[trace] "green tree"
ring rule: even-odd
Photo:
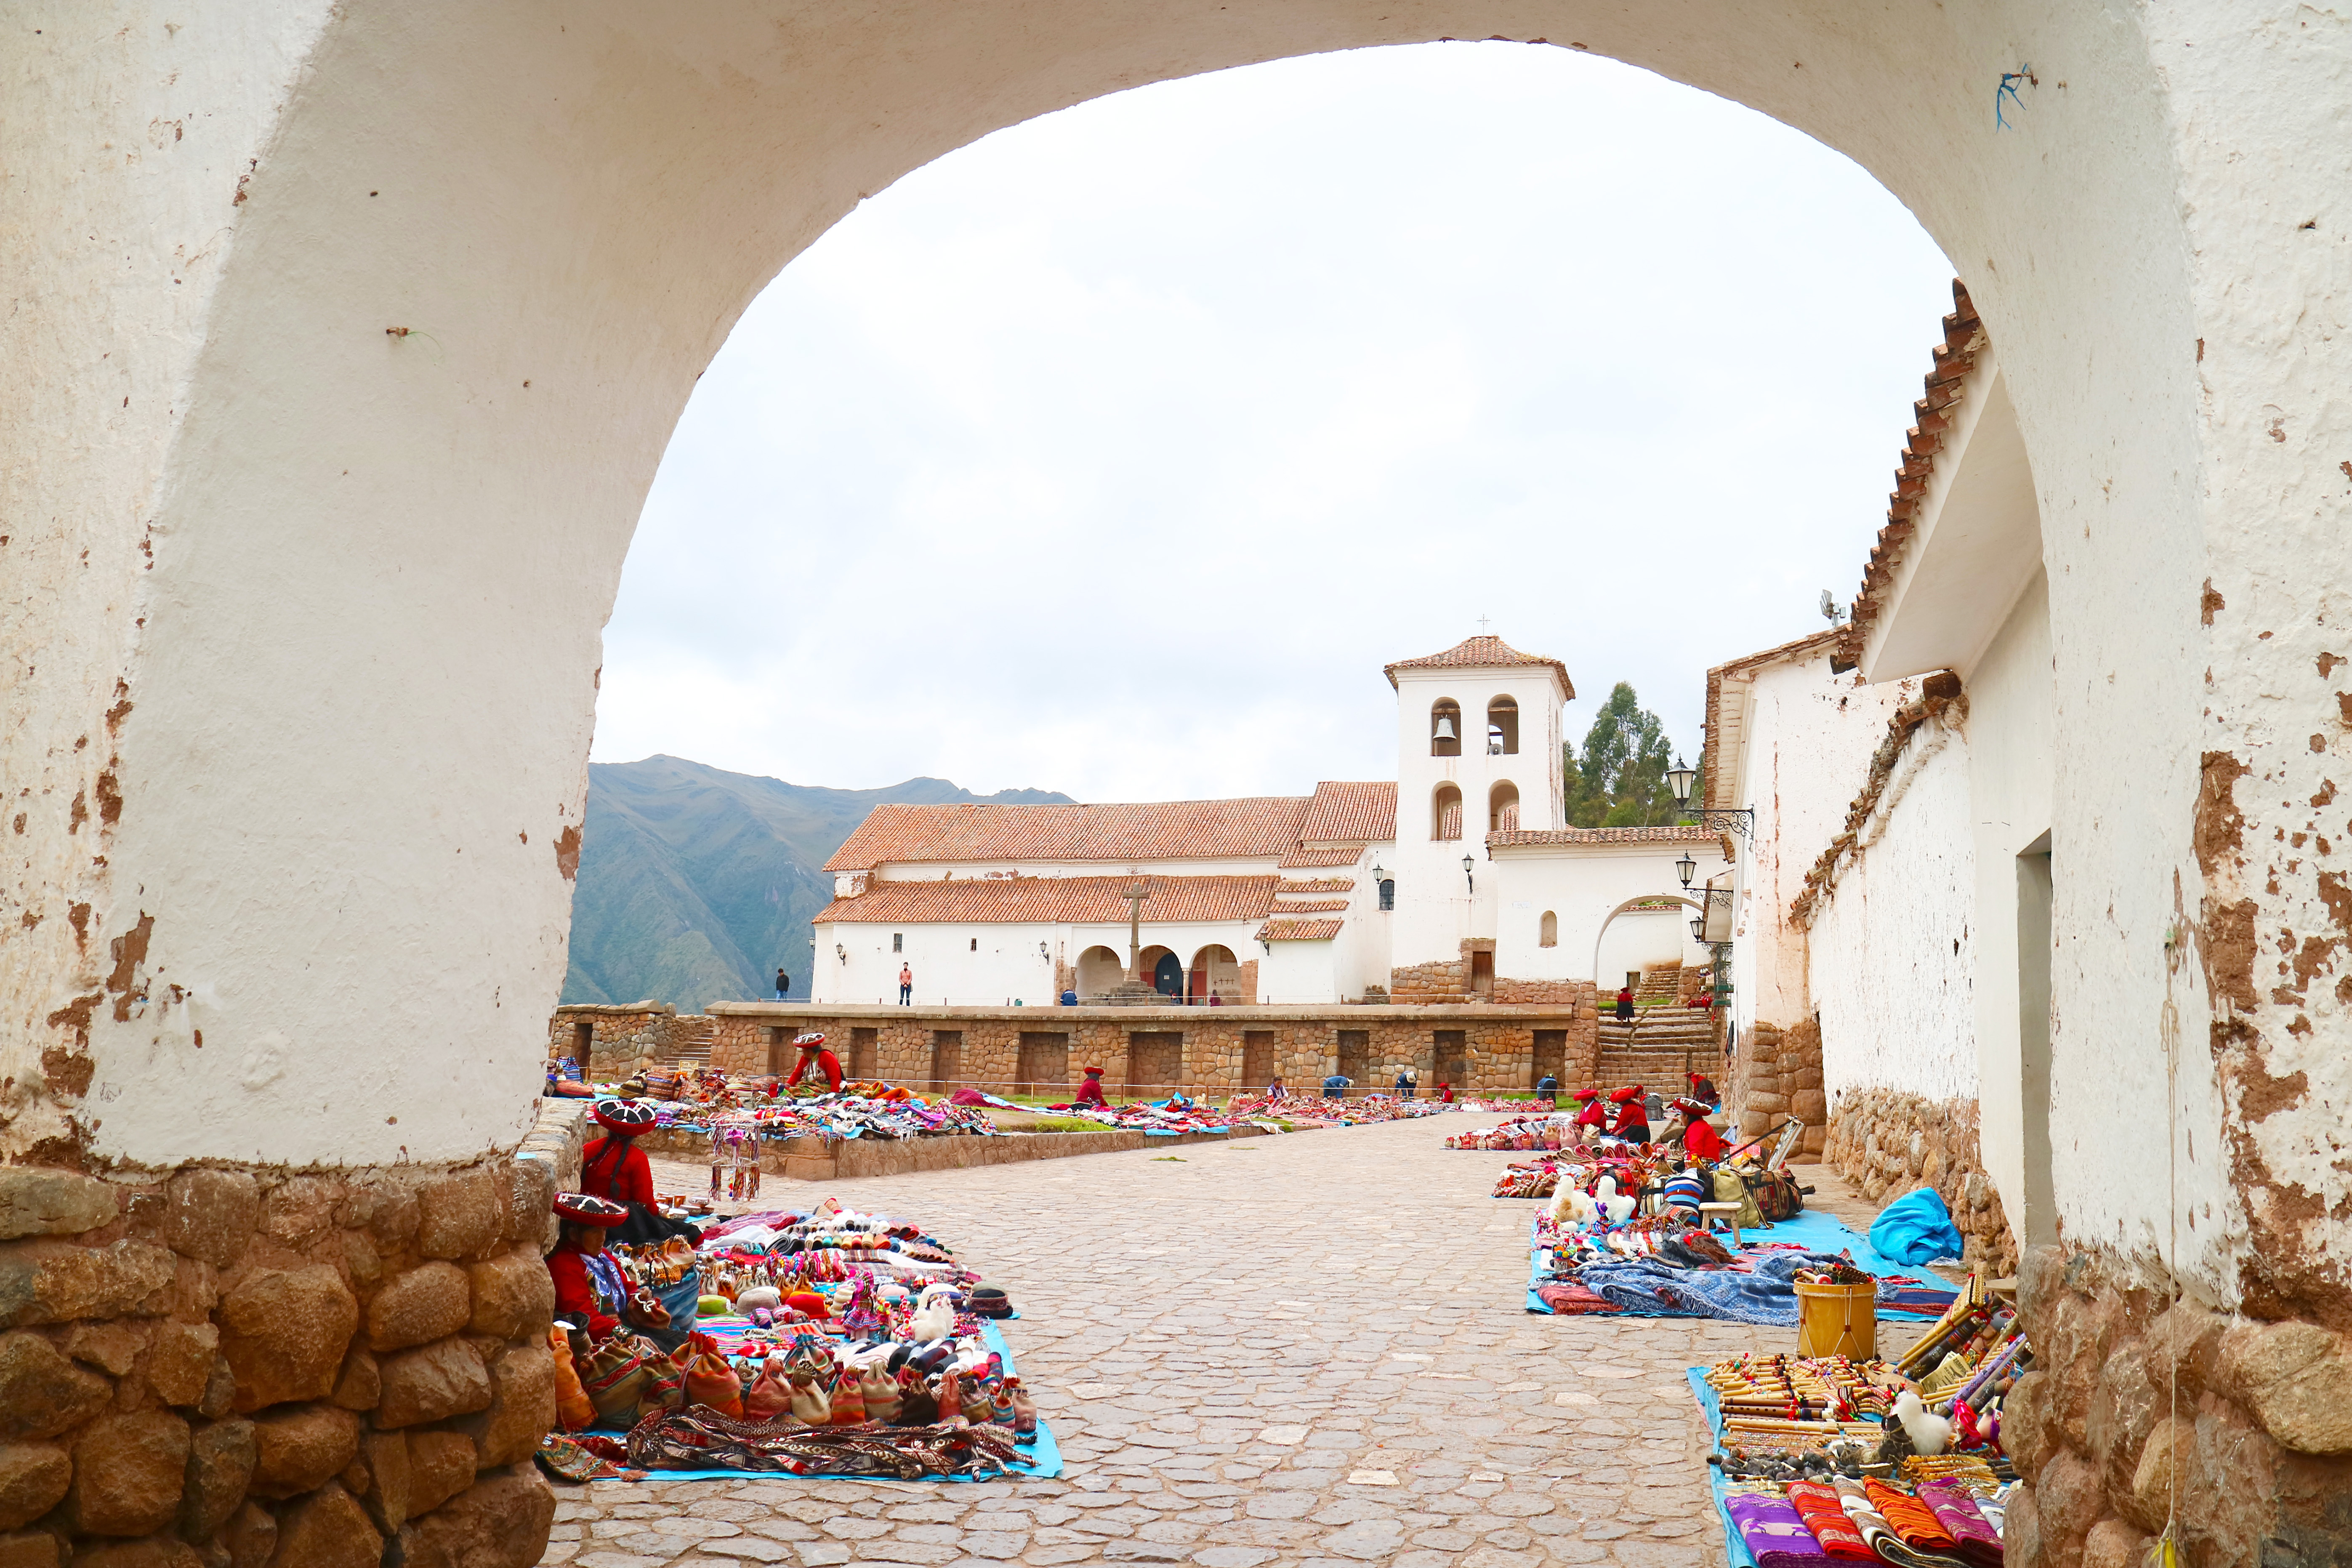
[[[1573,745],[1563,746],[1567,819],[1571,825],[1584,827],[1672,825],[1677,818],[1675,804],[1664,776],[1673,756],[1659,717],[1642,707],[1630,683],[1618,682],[1593,719],[1580,759]]]

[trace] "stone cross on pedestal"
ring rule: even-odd
[[[1139,920],[1139,904],[1150,896],[1150,885],[1147,879],[1134,884],[1121,895],[1129,904],[1130,922],[1129,978],[1138,984],[1148,984],[1140,970]]]

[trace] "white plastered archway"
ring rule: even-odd
[[[2338,730],[2322,610],[2349,568],[2302,559],[2294,520],[2329,514],[2352,414],[2333,391],[2352,378],[2330,273],[2285,247],[2340,244],[2348,216],[2331,148],[2346,91],[2340,25],[2265,0],[2120,9],[2091,0],[1880,6],[1759,0],[1345,0],[1107,6],[1086,0],[714,0],[702,5],[257,3],[131,26],[58,0],[0,113],[18,309],[0,316],[0,354],[31,416],[0,422],[0,468],[12,486],[1,639],[9,847],[0,1012],[9,1157],[350,1163],[455,1159],[520,1138],[564,949],[603,624],[642,499],[688,390],[749,300],[830,223],[911,168],[1003,125],[1139,83],[1309,52],[1449,37],[1516,39],[1607,54],[1754,106],[1849,153],[1903,198],[1953,259],[2002,350],[2042,502],[2060,722],[2056,1005],[2069,1017],[2053,1090],[2222,1146],[2227,1083],[2168,1106],[2144,1069],[2147,1038],[2203,1038],[2210,981],[2242,996],[2228,1047],[2270,1080],[2342,1086],[2348,1022],[2322,996],[2313,1016],[2181,957],[2244,928],[2330,929],[2315,861],[2272,884],[2231,857],[2303,822]],[[2252,1171],[2195,1165],[2186,1197],[2243,1216],[2237,1187],[2326,1131],[2316,1091],[2232,1129]],[[2169,1246],[2098,1151],[2058,1150],[2061,1203],[2082,1235]],[[2225,844],[2193,841],[2201,753],[2277,779],[2224,811]],[[2235,1221],[2188,1241],[2216,1276],[2252,1251]],[[1726,354],[1754,384],[1789,346],[1745,342],[1728,322]],[[1997,84],[2030,62],[2029,104],[1995,127]],[[2340,1276],[2351,1241],[2305,1235],[2320,1279]],[[2305,1185],[2322,1224],[2352,1176],[2317,1173]]]
[[[1668,901],[1682,905],[1702,914],[1706,911],[1703,904],[1683,894],[1647,894],[1626,900],[1615,906],[1604,918],[1596,931],[1590,971],[1598,985],[1600,979],[1600,957],[1608,931],[1616,919],[1632,910],[1635,905]]]

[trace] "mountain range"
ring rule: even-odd
[[[832,878],[819,869],[874,806],[885,804],[1069,804],[1068,795],[1026,788],[978,796],[945,780],[919,777],[877,790],[843,790],[730,773],[679,758],[657,755],[627,763],[592,764],[562,1002],[622,1004],[649,997],[696,1013],[711,1001],[771,997],[779,964],[793,975],[794,997],[806,997],[812,960],[811,920],[833,897]]]

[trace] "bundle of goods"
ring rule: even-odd
[[[1991,1568],[2000,1563],[2002,1507],[2016,1479],[1995,1442],[1975,1426],[1937,1413],[1911,1379],[1918,1361],[1978,1350],[1978,1367],[1997,1381],[1994,1366],[2005,1344],[2021,1344],[1974,1283],[1931,1336],[1948,1348],[1893,1363],[1832,1357],[1745,1356],[1687,1374],[1717,1437],[1709,1463],[1734,1565],[1837,1558],[1910,1563],[1960,1562]]]
[[[814,1210],[749,1215],[713,1228],[693,1256],[678,1244],[614,1251],[632,1282],[656,1287],[699,1280],[683,1344],[667,1353],[625,1326],[596,1345],[559,1327],[551,1341],[559,1357],[559,1422],[541,1455],[547,1468],[568,1477],[656,1472],[665,1479],[758,1473],[925,1479],[1058,1474],[1058,1451],[1023,1387],[995,1320],[1013,1317],[1011,1302],[916,1225],[826,1202]]]
[[[1496,1197],[1538,1198],[1553,1196],[1556,1192],[1560,1176],[1561,1166],[1559,1161],[1548,1158],[1530,1162],[1513,1163],[1498,1176],[1492,1195]]]
[[[1348,1126],[1400,1121],[1456,1111],[1460,1105],[1431,1100],[1402,1100],[1381,1093],[1347,1100],[1287,1094],[1280,1096],[1237,1097],[1229,1103],[1230,1115],[1303,1120]]]

